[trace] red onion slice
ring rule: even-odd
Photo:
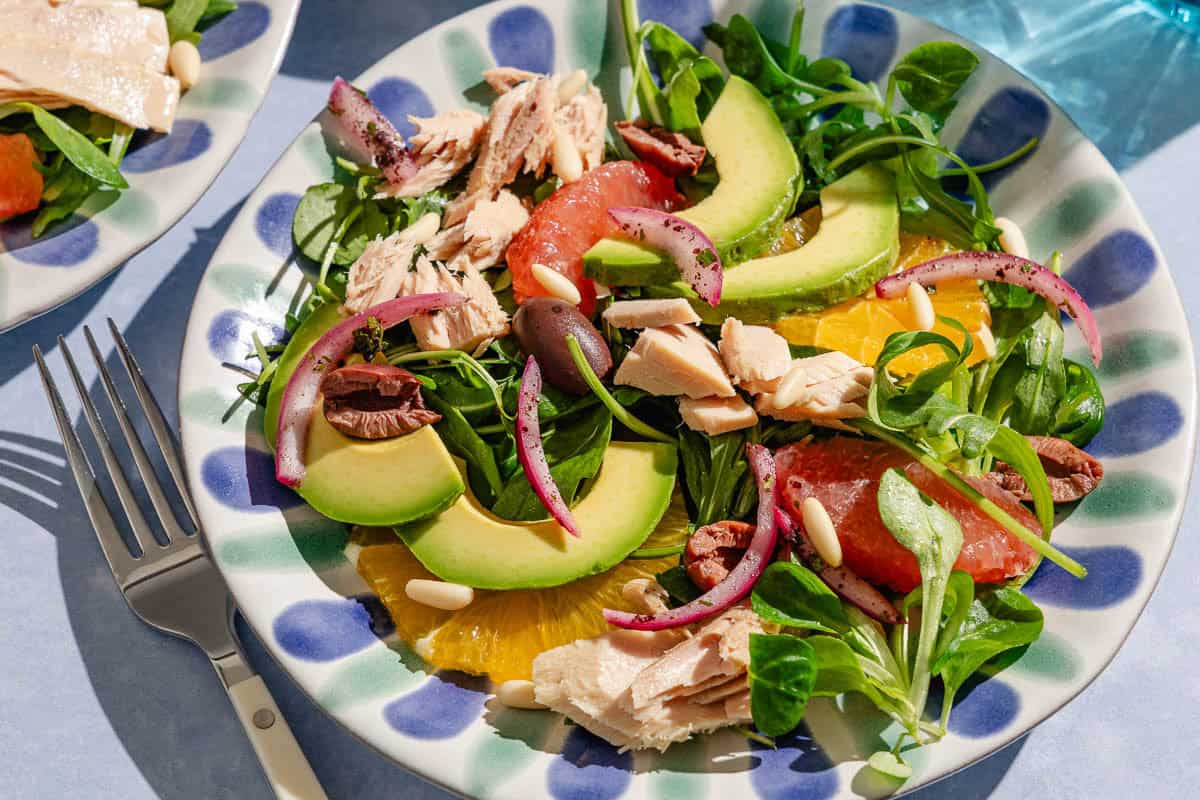
[[[639,630],[659,630],[692,624],[722,612],[748,595],[772,557],[777,539],[776,518],[774,512],[776,505],[776,477],[774,460],[769,450],[761,445],[746,444],[747,456],[759,489],[758,508],[755,533],[748,548],[740,561],[722,582],[692,602],[656,615],[640,614],[604,609],[603,614],[607,622],[618,627]]]
[[[388,119],[365,94],[340,77],[335,78],[330,92],[328,106],[340,128],[342,143],[353,150],[356,160],[369,161],[379,168],[388,182],[399,186],[416,173],[418,167],[407,149],[403,138]]]
[[[876,620],[889,624],[898,624],[902,620],[894,606],[876,587],[844,566],[834,567],[825,565],[816,573],[826,585],[839,596]],[[781,535],[791,545],[806,564],[811,564],[819,558],[815,548],[801,532],[790,516],[784,510],[777,508],[775,514]]]
[[[711,239],[697,226],[673,214],[649,208],[633,207],[609,208],[609,214],[628,237],[666,252],[672,259],[683,277],[704,301],[715,307],[720,301],[723,282],[723,268],[721,259]]]
[[[885,277],[876,284],[876,294],[882,298],[894,298],[903,295],[909,283],[916,282],[928,288],[942,281],[957,279],[972,279],[1000,282],[1018,286],[1038,294],[1075,319],[1089,347],[1094,365],[1099,366],[1102,354],[1101,337],[1094,316],[1085,301],[1071,285],[1052,271],[1034,262],[1007,253],[967,251],[939,257],[897,274]]]
[[[517,400],[516,429],[517,456],[526,476],[539,500],[556,521],[570,534],[577,537],[581,536],[579,529],[553,478],[546,458],[540,433],[538,406],[542,383],[541,371],[534,357],[529,355],[523,372]]]
[[[366,325],[369,317],[374,317],[386,330],[417,314],[460,305],[468,300],[465,296],[453,293],[432,293],[414,295],[391,300],[372,307],[340,323],[323,334],[308,351],[292,373],[282,397],[276,436],[276,478],[282,484],[295,487],[301,484],[306,473],[305,450],[311,416],[318,398],[324,365],[337,363],[353,348],[353,332]]]

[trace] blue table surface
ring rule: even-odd
[[[417,33],[478,3],[467,0],[424,2],[305,0],[281,70],[237,154],[196,207],[166,235],[99,285],[58,310],[0,337],[0,527],[4,540],[0,569],[0,782],[4,797],[243,798],[272,796],[207,660],[193,647],[150,630],[131,615],[114,587],[63,461],[61,445],[45,404],[30,352],[34,343],[51,353],[61,332],[78,355],[85,352],[82,325],[98,328],[111,315],[134,344],[167,414],[174,419],[176,372],[190,299],[218,243],[258,181],[320,106],[334,74],[355,75]],[[899,0],[892,5],[924,15],[989,48],[1029,74],[1065,107],[1119,169],[1158,237],[1187,306],[1200,299],[1200,275],[1192,266],[1197,245],[1195,187],[1200,181],[1200,35],[1157,16],[1141,3],[1118,0]],[[1200,779],[1200,683],[1193,678],[1200,625],[1192,603],[1200,556],[1196,502],[1190,497],[1179,540],[1157,591],[1124,648],[1092,686],[1044,725],[973,767],[911,796],[918,798],[1104,798],[1192,796]],[[304,698],[243,625],[248,654],[269,685],[331,797],[449,798],[361,744]],[[62,379],[61,359],[51,355]]]

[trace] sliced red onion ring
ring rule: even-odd
[[[882,298],[894,298],[903,295],[909,284],[916,282],[927,288],[943,281],[957,279],[972,279],[1000,282],[1019,286],[1040,295],[1073,318],[1077,323],[1089,347],[1094,365],[1099,366],[1102,354],[1101,337],[1094,316],[1085,301],[1071,285],[1052,271],[1034,262],[1006,253],[967,251],[939,257],[897,274],[885,277],[876,284],[876,294]]]
[[[340,128],[342,143],[353,150],[356,160],[371,161],[380,169],[388,182],[399,186],[416,173],[418,167],[407,149],[403,138],[388,119],[365,94],[339,76],[334,80],[329,97],[328,106]]]
[[[721,259],[711,239],[697,226],[673,214],[649,208],[633,207],[609,208],[609,214],[628,237],[665,251],[673,260],[682,276],[705,302],[714,307],[720,302],[723,282],[723,268]]]
[[[580,537],[581,533],[553,478],[546,458],[540,433],[538,406],[542,383],[541,371],[534,357],[529,355],[523,372],[517,400],[516,429],[517,456],[526,476],[539,500],[556,521],[573,536]]]
[[[748,548],[740,561],[722,582],[692,602],[656,615],[640,614],[604,609],[603,614],[607,622],[618,627],[637,630],[659,630],[692,624],[724,611],[747,596],[771,559],[777,540],[777,530],[774,510],[776,506],[776,477],[774,461],[769,450],[761,445],[746,444],[747,456],[759,489],[758,508],[755,532]]]
[[[887,624],[898,624],[902,619],[893,604],[874,586],[844,566],[834,567],[825,565],[816,573],[826,585],[845,601],[850,603],[872,618]],[[801,532],[787,512],[777,507],[775,514],[781,536],[789,543],[804,562],[811,564],[820,559],[815,548]]]
[[[418,314],[460,305],[468,300],[463,295],[452,293],[431,293],[414,295],[391,300],[372,307],[344,321],[323,334],[308,351],[292,373],[282,397],[276,436],[276,478],[282,484],[295,487],[301,484],[305,475],[305,450],[311,416],[319,394],[319,388],[323,373],[323,365],[340,361],[353,348],[353,332],[366,325],[369,317],[374,317],[386,330]]]

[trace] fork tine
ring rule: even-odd
[[[54,415],[67,456],[68,461],[89,518],[96,533],[101,548],[118,583],[122,584],[138,563],[122,539],[109,508],[100,491],[93,471],[67,413],[58,389],[45,363],[40,347],[34,345],[33,351],[50,407]]]
[[[155,440],[161,451],[176,488],[184,503],[194,529],[199,529],[199,520],[186,483],[180,455],[171,430],[132,353],[113,319],[109,317],[107,322],[123,364],[133,385],[139,404],[146,416]]]
[[[121,505],[127,516],[135,538],[143,554],[159,547],[134,495],[83,381],[65,339],[59,335],[58,342],[82,405],[87,420],[96,441]]]
[[[115,411],[119,426],[132,455],[138,472],[148,492],[152,505],[167,536],[168,540],[173,542],[182,538],[185,534],[177,521],[144,447],[129,418],[125,405],[115,387],[89,326],[84,325],[84,335],[96,365],[107,396]]]

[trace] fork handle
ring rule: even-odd
[[[250,740],[276,796],[282,800],[326,800],[326,795],[282,714],[261,677],[254,676],[226,688],[240,721]]]

